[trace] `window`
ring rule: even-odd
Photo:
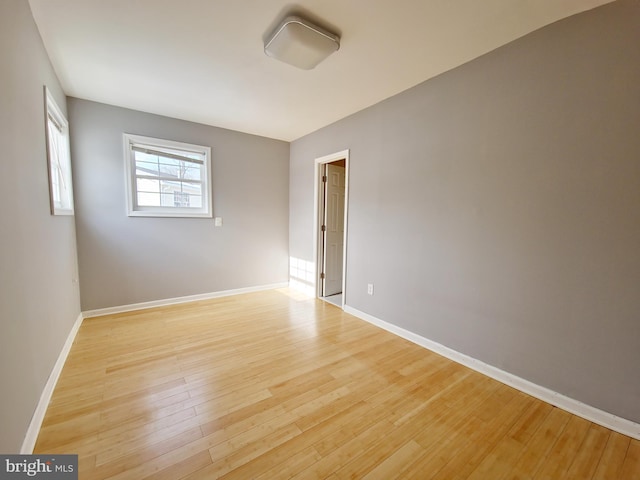
[[[192,217],[212,217],[211,201],[210,162],[210,148],[208,147],[128,134],[124,134],[127,180],[128,212],[129,216]]]
[[[50,197],[51,211],[53,215],[74,215],[72,182],[68,123],[61,110],[56,103],[47,88],[45,86],[46,112],[46,131],[47,155],[49,174]]]

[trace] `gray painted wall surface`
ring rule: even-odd
[[[213,127],[77,99],[69,97],[68,105],[71,128],[76,202],[76,216],[82,307],[83,311],[127,304],[283,282],[288,280],[288,180],[289,143]],[[213,219],[163,218],[128,217],[126,208],[123,139],[124,132],[212,147],[213,212],[223,218],[224,226],[215,228]]]
[[[622,0],[548,26],[469,63],[292,143],[290,166],[290,256],[313,262],[313,159],[348,147],[351,152],[347,287],[346,304],[560,393],[633,421],[640,421],[640,98],[640,2]],[[375,283],[375,296],[365,294],[368,282]]]
[[[3,0],[0,4],[0,149],[3,185],[0,189],[1,217],[0,240],[0,383],[2,390],[0,397],[0,453],[18,453],[43,389],[66,339],[80,311],[77,277],[74,217],[51,216],[50,211],[45,136],[43,85],[47,85],[61,108],[65,109],[65,97],[48,59],[26,0]]]

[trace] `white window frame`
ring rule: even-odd
[[[155,217],[212,218],[211,155],[211,147],[125,133],[123,135],[128,216]],[[176,207],[164,206],[138,206],[137,201],[137,188],[135,162],[135,152],[133,147],[151,150],[158,149],[170,149],[174,151],[199,154],[203,156],[202,171],[203,198],[201,208]]]
[[[69,128],[67,120],[48,89],[45,85],[44,89],[45,97],[45,131],[49,184],[50,207],[52,215],[74,215],[72,176],[69,140]],[[53,134],[57,131],[57,135]]]

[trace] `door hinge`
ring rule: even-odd
[[[320,274],[320,279],[323,279],[321,280],[325,279],[325,274],[324,272]]]
[[[322,180],[323,183],[327,183],[327,179],[328,180],[326,175],[323,175]]]
[[[321,227],[321,231],[324,232],[326,231],[326,225],[322,225]]]

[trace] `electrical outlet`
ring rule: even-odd
[[[374,284],[371,283],[367,285],[367,294],[369,295],[373,295],[374,293]]]
[[[215,217],[214,220],[214,226],[216,227],[220,227],[223,225],[223,221],[222,217]]]

